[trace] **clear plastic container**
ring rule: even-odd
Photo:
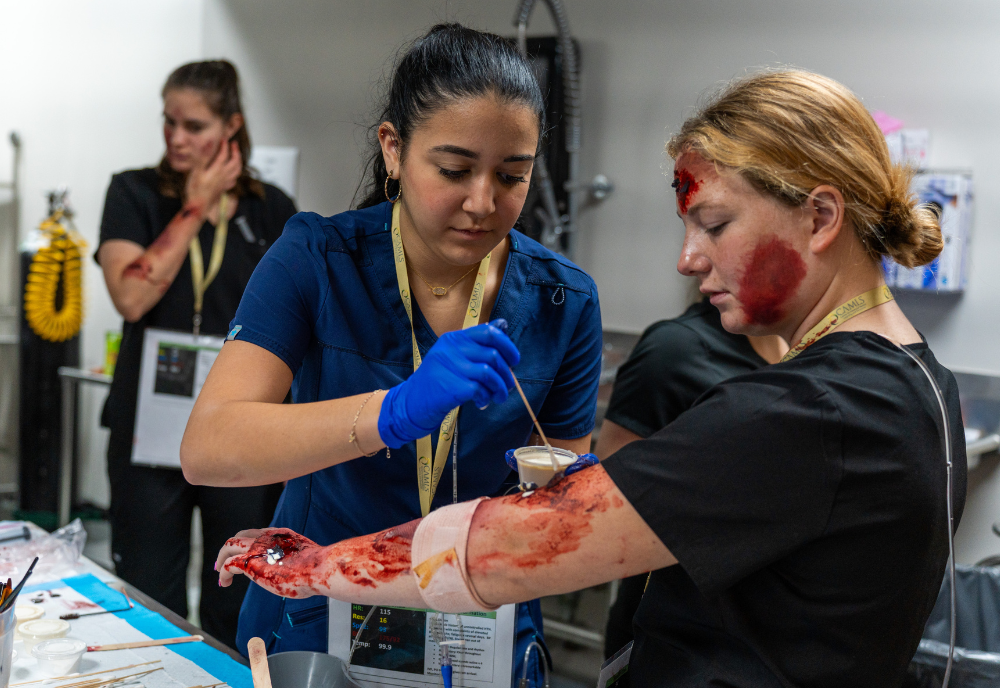
[[[38,606],[17,605],[15,608],[15,641],[21,640],[20,629],[20,625],[28,621],[42,618],[44,615],[44,609]]]
[[[548,450],[545,446],[528,446],[515,450],[514,455],[517,464],[520,483],[527,488],[535,489],[547,486],[557,475],[561,475],[563,471],[576,461],[578,457],[574,452],[559,448],[552,449],[560,469],[557,474],[552,465],[552,460]]]
[[[63,676],[76,672],[81,659],[87,648],[87,644],[82,640],[74,638],[64,637],[40,641],[32,648],[31,653],[37,660],[39,671],[49,677]]]
[[[15,626],[14,607],[10,606],[0,616],[0,685],[5,687],[9,685],[11,674],[11,667],[14,655],[13,651]]]
[[[43,618],[24,622],[19,628],[26,653],[31,653],[34,646],[46,640],[64,638],[70,632],[70,625],[67,621],[58,619],[47,619]]]

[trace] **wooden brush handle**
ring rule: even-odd
[[[88,646],[87,650],[91,652],[141,648],[166,645],[203,641],[204,637],[200,635],[192,635],[183,637],[140,641],[92,646]]]

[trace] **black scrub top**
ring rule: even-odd
[[[204,294],[201,334],[225,336],[254,269],[268,248],[281,234],[286,221],[297,212],[293,202],[278,187],[264,183],[264,199],[250,192],[240,198],[235,214],[229,222],[225,254],[220,270]],[[120,438],[127,438],[130,447],[134,428],[143,338],[146,327],[192,332],[194,297],[189,259],[185,258],[180,270],[160,301],[136,323],[123,322],[123,336],[111,389],[100,422]],[[159,179],[154,167],[113,174],[106,198],[100,232],[100,244],[112,239],[125,239],[148,248],[182,208],[181,199],[164,196],[159,191]],[[207,270],[216,227],[206,220],[198,233]]]
[[[664,427],[689,408],[709,388],[726,379],[767,365],[767,361],[757,354],[746,336],[730,333],[723,328],[719,311],[706,300],[691,305],[680,317],[654,323],[646,329],[627,360],[618,370],[605,418],[644,438]]]
[[[713,387],[688,411],[648,439],[631,443],[602,463],[611,478],[675,557],[692,582],[687,589],[669,588],[677,582],[671,567],[654,572],[634,620],[635,639],[630,670],[634,685],[682,688],[698,686],[882,688],[900,685],[939,590],[947,562],[946,468],[940,429],[940,412],[932,387],[916,363],[889,341],[870,332],[833,332],[794,359],[733,378]],[[966,488],[965,442],[957,386],[952,374],[937,362],[925,343],[910,347],[928,366],[945,394],[953,439],[955,524],[963,512]],[[682,594],[690,599],[686,611],[669,604]]]

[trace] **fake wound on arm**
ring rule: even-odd
[[[187,248],[193,232],[200,228],[203,219],[201,206],[190,202],[177,213],[156,239],[146,248],[145,252],[125,267],[122,277],[137,279],[151,283],[163,291],[169,288],[187,252]]]
[[[677,561],[626,500],[599,464],[570,476],[555,485],[531,493],[481,501],[468,516],[472,520],[463,528],[456,528],[458,540],[451,544],[446,537],[427,537],[426,530],[451,510],[468,509],[468,503],[442,507],[426,519],[323,547],[289,530],[270,530],[253,540],[237,538],[230,542],[246,552],[227,561],[225,568],[246,573],[262,586],[284,597],[304,597],[319,594],[350,602],[437,608],[427,601],[447,597],[455,585],[471,585],[471,597],[491,606],[579,589],[605,581],[671,565]],[[441,556],[432,568],[413,561],[413,542],[419,526],[421,540],[434,542],[428,556],[455,548],[461,556]],[[268,564],[268,549],[282,553],[276,562]],[[418,583],[413,568],[424,572]]]

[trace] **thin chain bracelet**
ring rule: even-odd
[[[353,444],[359,453],[366,457],[372,457],[381,450],[377,450],[371,453],[364,453],[360,447],[356,435],[356,426],[361,413],[365,406],[374,395],[385,390],[377,389],[369,394],[363,401],[357,412],[353,421],[351,430],[348,441]],[[389,459],[389,449],[387,446],[386,451],[386,455]]]

